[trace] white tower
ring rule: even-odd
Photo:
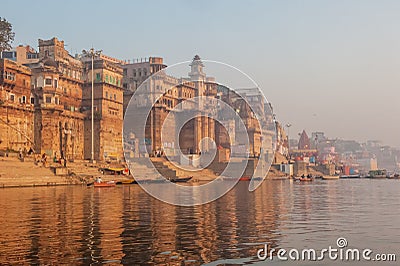
[[[188,74],[190,78],[195,84],[197,91],[198,89],[198,95],[196,96],[202,96],[204,93],[205,87],[204,83],[206,80],[206,75],[203,71],[204,66],[198,54],[193,59],[191,65],[190,63],[191,70]]]
[[[205,81],[206,75],[203,71],[203,68],[204,66],[199,56],[198,55],[194,55],[196,56],[193,59],[191,65],[190,63],[191,70],[192,71],[188,74],[192,81]]]

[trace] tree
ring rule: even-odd
[[[11,43],[14,39],[15,34],[12,30],[12,26],[5,18],[1,18],[0,16],[0,52],[4,51],[5,50],[10,50],[11,48]]]

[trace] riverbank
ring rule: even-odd
[[[55,186],[64,185],[84,185],[93,181],[96,177],[101,175],[102,179],[106,181],[118,179],[119,180],[130,179],[126,176],[102,175],[99,173],[98,168],[104,166],[99,164],[94,165],[84,161],[69,162],[65,168],[58,163],[48,163],[45,167],[40,163],[35,165],[33,157],[25,157],[23,162],[13,155],[9,157],[0,157],[0,188],[17,187]],[[59,171],[65,174],[57,175],[55,173],[56,167]]]
[[[94,181],[96,177],[101,176],[102,180],[107,181],[115,180],[120,181],[131,179],[131,176],[119,175],[106,175],[100,173],[98,169],[101,167],[109,167],[110,165],[103,163],[92,164],[87,161],[82,160],[67,163],[67,167],[64,167],[60,164],[56,162],[47,162],[45,167],[42,163],[34,163],[34,156],[26,156],[22,162],[15,154],[8,157],[0,157],[0,188],[19,187],[55,186],[66,185],[85,185]],[[210,170],[206,169],[198,173],[190,172],[181,173],[183,170],[177,170],[180,175],[177,177],[184,177],[192,175],[193,179],[186,185],[193,185],[196,183],[206,183],[212,181],[218,176],[211,174]],[[285,179],[289,177],[283,173],[271,167],[267,179]],[[141,174],[140,169],[137,169],[136,174]]]

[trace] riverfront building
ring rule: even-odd
[[[94,71],[93,75],[94,79],[94,153],[95,160],[117,160],[123,158],[122,147],[123,104],[123,96],[122,79],[123,71],[117,60],[107,56],[101,55],[94,59]],[[91,89],[92,81],[91,58],[83,58],[84,66],[82,105],[82,110],[85,115],[84,130],[84,158],[91,158],[91,138],[92,134],[91,127]]]
[[[30,87],[31,79],[31,69],[9,59],[0,59],[0,150],[14,150],[18,151],[33,145],[34,126],[33,125],[33,111],[34,111]]]
[[[33,100],[35,108],[34,117],[34,126],[35,130],[34,139],[34,149],[36,152],[45,153],[50,156],[63,157],[69,160],[79,159],[83,159],[83,130],[84,114],[80,112],[82,99],[82,75],[83,71],[82,64],[79,60],[73,57],[65,50],[63,41],[54,38],[50,40],[39,40],[39,55],[40,59],[37,63],[29,64],[32,70],[32,91],[34,98]]]
[[[150,58],[138,59],[134,60],[134,62],[125,62],[120,64],[123,70],[123,79],[122,81],[124,90],[123,94],[124,100],[124,109],[123,107],[124,114],[127,107],[132,96],[136,90],[148,77],[161,70],[167,67],[163,62],[163,58],[159,57],[148,57]]]
[[[91,155],[91,60],[77,55],[71,56],[65,48],[64,41],[53,38],[49,40],[39,40],[39,52],[28,46],[19,46],[11,51],[3,52],[1,56],[9,59],[1,59],[0,98],[0,149],[8,149],[15,150],[32,148],[36,153],[45,153],[49,156],[63,157],[69,160],[82,159],[89,159]],[[95,96],[94,101],[95,132],[94,136],[96,160],[122,160],[122,139],[123,97],[122,78],[123,72],[121,65],[123,61],[104,55],[94,59],[94,92]]]

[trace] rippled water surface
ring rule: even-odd
[[[163,203],[149,196],[137,185],[130,185],[113,188],[98,188],[74,186],[0,189],[0,264],[85,264],[165,265],[274,264],[283,265],[289,262],[276,261],[260,262],[257,258],[257,252],[265,243],[274,248],[311,248],[320,249],[335,246],[337,237],[345,237],[351,247],[372,249],[376,253],[396,253],[400,261],[400,181],[396,180],[346,180],[318,181],[310,183],[294,183],[290,181],[266,181],[254,192],[247,192],[248,182],[241,182],[225,196],[210,204],[193,207],[178,207]],[[332,261],[312,263],[330,265]]]

